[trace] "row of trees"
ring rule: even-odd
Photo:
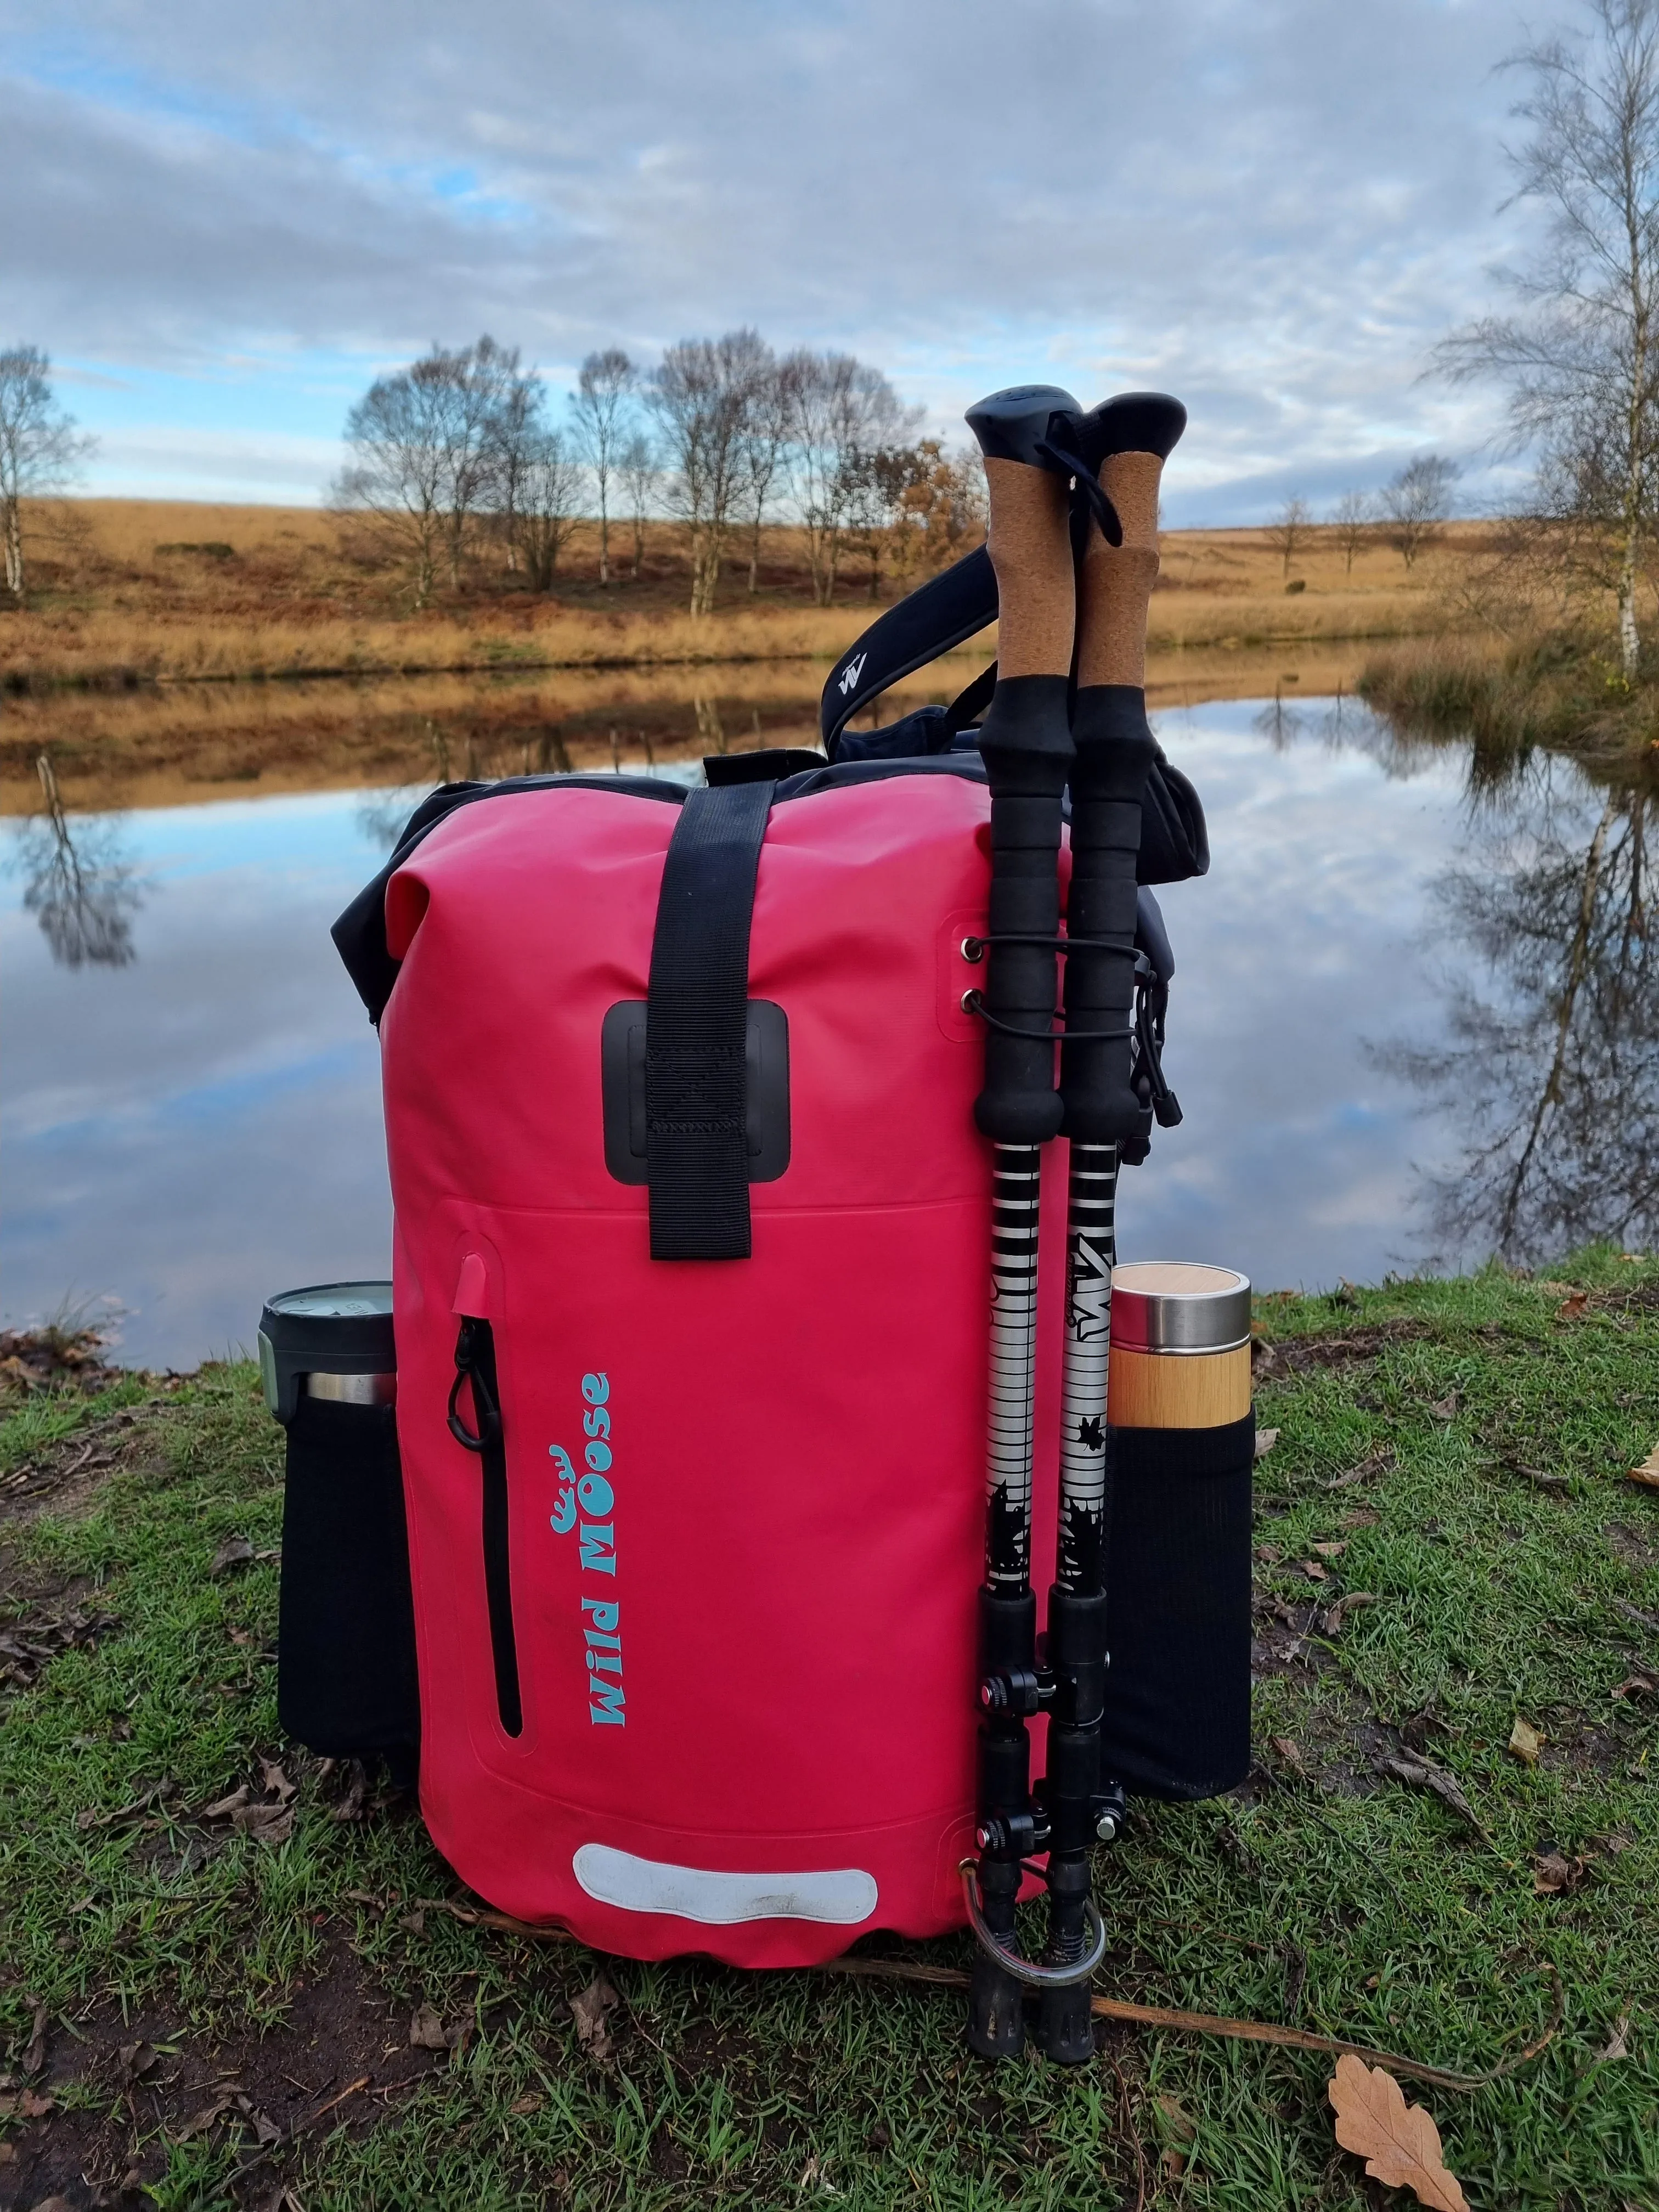
[[[647,517],[665,515],[684,529],[694,615],[711,611],[723,564],[746,557],[748,590],[757,590],[763,531],[769,520],[792,520],[803,532],[816,600],[830,604],[849,548],[864,553],[873,597],[884,558],[899,575],[952,557],[983,530],[982,478],[976,464],[918,435],[921,410],[902,405],[884,374],[848,355],[799,349],[780,357],[754,330],[673,344],[648,373],[616,347],[588,355],[561,420],[542,377],[487,335],[464,349],[434,347],[413,365],[377,380],[347,418],[348,464],[333,487],[337,507],[370,519],[407,559],[417,605],[429,598],[441,567],[459,586],[470,549],[495,544],[534,590],[548,590],[576,521],[597,514],[601,584],[614,580],[613,528],[631,526],[631,574],[639,575]]]
[[[1401,554],[1408,571],[1425,548],[1434,541],[1451,511],[1452,489],[1459,471],[1454,461],[1433,453],[1413,459],[1376,494],[1352,490],[1343,493],[1327,520],[1345,556],[1345,570],[1351,574],[1355,556],[1369,544],[1381,543]],[[1268,540],[1280,554],[1287,579],[1292,561],[1319,525],[1309,502],[1293,495],[1267,529]]]

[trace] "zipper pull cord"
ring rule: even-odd
[[[481,1331],[487,1331],[489,1324],[465,1317],[459,1327],[454,1358],[457,1370],[447,1402],[447,1427],[459,1443],[470,1451],[483,1454],[500,1440],[502,1429],[499,1405],[481,1371],[478,1356]],[[477,1434],[468,1430],[459,1411],[459,1393],[464,1381],[471,1381],[475,1418],[479,1424]]]

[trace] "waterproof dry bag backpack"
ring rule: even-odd
[[[939,610],[983,598],[982,557],[922,610],[895,609],[831,675],[823,716],[829,754],[764,752],[710,760],[697,787],[664,777],[581,774],[446,786],[417,807],[387,866],[337,924],[336,939],[380,1031],[392,1200],[396,1406],[417,1662],[420,1806],[438,1849],[492,1905],[635,1959],[700,1951],[745,1967],[812,1965],[875,1930],[925,1938],[965,1924],[963,1866],[976,1845],[994,1178],[973,1109],[982,1079],[992,797],[968,712],[842,743],[848,705],[952,641]],[[1232,1720],[1221,1747],[1176,1721],[1148,1736],[1125,1708],[1115,1761],[1128,1786],[1188,1796],[1238,1779]],[[1036,1350],[1033,1554],[1054,1556],[1064,1270],[1043,1273]],[[1160,763],[1146,800],[1145,875],[1194,873],[1205,865],[1201,816],[1188,787]],[[1140,1036],[1152,1065],[1168,959],[1154,906],[1142,898]],[[1182,1666],[1186,1624],[1152,1619],[1122,1680]],[[1064,1174],[1044,1181],[1043,1237],[1064,1243]]]

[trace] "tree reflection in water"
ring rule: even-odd
[[[11,866],[23,878],[22,905],[37,917],[56,961],[74,969],[88,963],[119,967],[136,959],[131,919],[143,904],[145,885],[122,854],[119,817],[82,817],[71,827],[49,757],[42,754],[37,764],[47,811],[21,825]]]
[[[1445,1041],[1427,1048],[1395,1043],[1376,1054],[1467,1133],[1467,1155],[1456,1169],[1425,1179],[1435,1230],[1452,1252],[1492,1251],[1511,1261],[1533,1263],[1595,1238],[1643,1246],[1659,1235],[1659,1000],[1650,924],[1654,884],[1649,821],[1654,793],[1632,787],[1597,789],[1569,763],[1537,755],[1498,792],[1485,776],[1464,857],[1433,886],[1438,941],[1475,955],[1470,972],[1448,981]]]

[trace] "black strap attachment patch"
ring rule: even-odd
[[[776,785],[767,780],[692,791],[687,795],[666,853],[653,937],[646,1018],[646,1129],[651,1256],[655,1260],[746,1259],[751,1253],[747,1050],[749,945],[757,866]]]

